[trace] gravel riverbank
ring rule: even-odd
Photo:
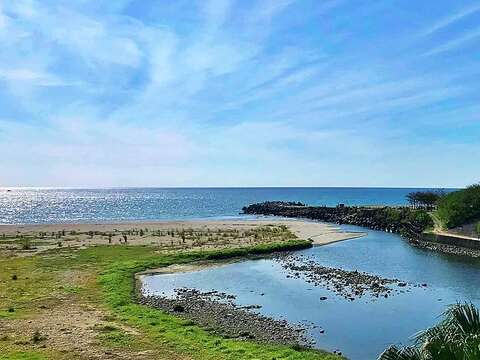
[[[175,289],[175,296],[169,297],[156,295],[152,296],[146,294],[140,295],[139,303],[163,310],[169,313],[189,320],[222,336],[239,339],[290,345],[311,346],[311,340],[307,337],[305,327],[292,325],[283,320],[277,320],[259,314],[254,310],[259,308],[259,305],[239,306],[234,303],[235,296],[216,291],[202,292],[196,289],[187,288]]]
[[[415,284],[409,283],[393,278],[385,278],[363,272],[355,271],[351,271],[323,266],[310,257],[293,253],[279,254],[275,259],[280,262],[282,266],[288,273],[287,277],[302,278],[306,281],[316,286],[325,286],[327,290],[332,291],[338,295],[352,301],[366,295],[377,298],[382,296],[386,298],[397,293],[409,292],[411,287],[427,287],[427,284]],[[326,297],[321,299],[326,301]]]

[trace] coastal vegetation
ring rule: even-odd
[[[92,230],[87,227],[83,229],[68,230],[64,229],[52,231],[26,231],[22,232],[12,231],[0,234],[0,250],[5,248],[36,252],[48,251],[60,247],[76,247],[108,244],[109,245],[129,244],[142,245],[154,245],[164,249],[172,250],[176,249],[181,250],[193,248],[238,247],[247,244],[270,243],[276,243],[295,238],[294,234],[284,224],[270,224],[250,226],[246,225],[231,227],[220,225],[207,227],[202,225],[192,226],[169,226],[167,224],[154,225],[141,227],[135,226],[125,226],[121,229],[116,226]]]
[[[480,218],[480,184],[476,184],[467,187],[467,188],[446,194],[439,199],[438,206],[436,214],[442,223],[442,225],[448,229],[456,227],[479,220]]]
[[[57,248],[28,257],[0,255],[0,293],[7,295],[0,297],[0,360],[96,358],[109,354],[124,358],[147,359],[271,359],[275,358],[328,360],[341,359],[335,355],[298,346],[276,345],[231,339],[219,336],[188,321],[136,303],[134,274],[145,270],[177,264],[270,253],[276,251],[299,249],[312,246],[309,241],[295,240],[287,240],[280,242],[217,250],[201,250],[168,252],[152,246],[116,245],[93,246],[81,249]]]
[[[392,346],[383,352],[378,360],[476,360],[480,359],[480,317],[479,310],[472,304],[466,303],[453,305],[446,310],[440,323],[427,330],[421,332],[415,336],[415,345],[409,347],[399,348]]]

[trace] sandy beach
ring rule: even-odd
[[[209,248],[235,247],[260,243],[265,243],[283,241],[294,238],[309,240],[318,245],[322,245],[363,236],[361,232],[346,232],[330,224],[298,220],[270,220],[240,220],[184,221],[132,222],[91,224],[55,224],[33,225],[0,225],[0,249],[7,250],[17,250],[23,247],[24,253],[35,253],[58,247],[85,247],[99,245],[116,245],[120,244],[137,245],[151,245],[166,249]],[[25,246],[26,238],[29,244]]]

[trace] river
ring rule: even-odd
[[[390,344],[405,345],[411,343],[411,335],[436,323],[438,318],[448,305],[460,301],[470,301],[480,305],[480,260],[431,252],[413,247],[397,235],[351,226],[342,226],[344,230],[367,231],[367,236],[301,251],[298,253],[313,258],[319,265],[351,270],[356,270],[388,278],[396,278],[413,284],[427,284],[427,287],[408,287],[405,292],[379,298],[368,295],[352,301],[335,294],[324,286],[315,286],[301,278],[290,278],[277,260],[271,259],[248,260],[192,272],[146,276],[143,281],[143,290],[151,293],[172,295],[175,288],[187,287],[206,291],[215,290],[237,295],[236,303],[240,305],[258,304],[262,306],[259,312],[274,318],[285,319],[292,323],[302,323],[309,328],[308,332],[315,342],[315,347],[332,351],[339,350],[351,360],[373,360]],[[327,297],[322,302],[319,297]]]

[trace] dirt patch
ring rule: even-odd
[[[52,349],[69,354],[74,354],[86,359],[132,359],[132,355],[136,359],[153,359],[148,354],[132,353],[126,353],[122,350],[101,346],[98,336],[103,329],[113,329],[134,337],[138,334],[135,330],[121,326],[108,320],[106,313],[93,307],[69,302],[61,302],[53,307],[45,307],[33,318],[4,321],[0,322],[0,333],[12,340],[18,345],[24,345],[30,349],[34,347]]]

